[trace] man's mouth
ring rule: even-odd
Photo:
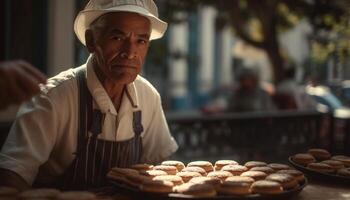
[[[136,66],[135,65],[127,64],[115,64],[111,66],[112,70],[114,68],[136,68]]]

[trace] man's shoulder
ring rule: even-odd
[[[150,82],[140,75],[138,75],[134,82],[135,86],[138,90],[138,91],[142,91],[142,93],[152,94],[158,96],[159,96],[159,94],[157,90]]]
[[[76,73],[74,68],[70,68],[70,69],[63,71],[56,75],[48,79],[47,84],[46,84],[42,86],[41,87],[42,92],[48,94],[58,89],[67,88],[71,88],[75,87],[76,83]]]

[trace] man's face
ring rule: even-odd
[[[118,12],[116,13],[109,13],[104,16],[104,25],[99,32],[93,34],[94,40],[87,45],[90,52],[94,54],[95,60],[95,72],[104,80],[112,81],[119,84],[127,84],[133,82],[140,72],[148,50],[151,27],[150,23],[148,19],[137,14],[125,12]]]

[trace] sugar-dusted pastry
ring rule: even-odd
[[[212,163],[208,161],[194,161],[189,163],[188,162],[187,167],[194,167],[194,166],[203,168],[206,172],[207,173],[212,172],[210,171],[214,171],[214,169]]]

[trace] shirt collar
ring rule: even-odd
[[[93,68],[92,56],[90,55],[88,59],[86,64],[87,68],[87,85],[90,92],[92,96],[102,113],[106,113],[108,112],[114,115],[117,115],[117,112],[112,102],[107,93],[103,87],[96,74]],[[126,94],[128,98],[124,98],[122,96],[122,102],[120,110],[124,110],[123,107],[127,104],[124,99],[128,99],[130,103],[129,105],[135,110],[138,106],[138,96],[134,81],[126,86]]]

